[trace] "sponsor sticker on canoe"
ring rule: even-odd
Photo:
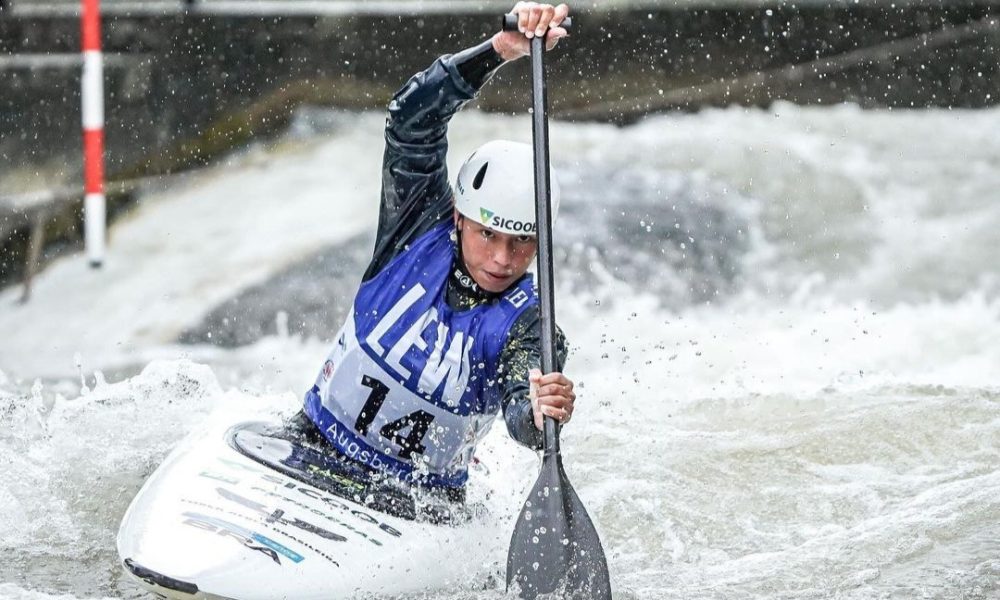
[[[301,554],[263,535],[222,519],[194,512],[186,512],[182,514],[186,519],[183,523],[207,531],[213,531],[219,534],[234,538],[248,548],[262,553],[268,556],[276,563],[282,565],[279,555],[297,563],[305,559]]]

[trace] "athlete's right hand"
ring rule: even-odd
[[[569,7],[565,4],[554,5],[523,1],[517,3],[510,12],[518,15],[518,21],[519,31],[499,32],[493,36],[492,40],[494,48],[504,60],[513,60],[530,54],[530,40],[537,36],[546,35],[546,49],[550,50],[555,47],[559,39],[568,35],[567,30],[559,26],[569,13]]]

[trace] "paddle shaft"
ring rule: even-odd
[[[538,268],[541,338],[541,365],[543,374],[558,371],[556,359],[556,335],[554,293],[554,275],[552,251],[552,220],[550,198],[550,168],[548,134],[547,101],[544,60],[544,37],[536,37],[531,40],[531,52],[533,111],[533,141],[538,258]],[[544,416],[544,448],[546,454],[559,454],[559,424],[554,418]]]
[[[546,415],[544,419],[544,452],[539,475],[516,522],[508,554],[507,586],[516,585],[523,600],[533,600],[561,589],[560,597],[569,600],[611,600],[610,580],[603,549],[596,529],[563,470],[559,446],[560,424]],[[544,61],[545,41],[543,36],[532,38],[530,45],[532,69],[533,108],[532,115],[536,213],[538,244],[538,273],[541,338],[541,366],[544,373],[557,371],[552,242],[552,228],[546,86]],[[504,30],[517,30],[517,19],[507,16]],[[568,19],[560,26],[569,27]]]
[[[554,277],[552,253],[552,228],[549,148],[548,139],[547,98],[545,71],[545,36],[531,38],[530,48],[532,69],[533,139],[536,215],[538,250],[538,272],[541,336],[541,371],[546,374],[558,371],[556,339],[554,296]],[[559,434],[560,424],[553,418],[544,416],[544,451],[546,455],[559,453]],[[501,25],[504,31],[518,31],[518,14],[505,14]],[[566,17],[559,25],[566,30],[572,27],[572,18]]]

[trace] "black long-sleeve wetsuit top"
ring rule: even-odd
[[[446,164],[448,123],[455,113],[474,97],[503,62],[488,41],[460,53],[439,58],[428,69],[413,76],[390,102],[386,127],[380,215],[373,258],[364,275],[364,281],[370,280],[413,241],[444,221],[453,219],[453,193],[449,184]],[[507,429],[515,440],[534,449],[542,448],[542,434],[534,425],[529,395],[528,371],[541,365],[540,311],[536,305],[519,316],[511,329],[500,358],[498,385],[502,387],[502,408]],[[488,303],[497,302],[503,293],[491,293],[476,286],[456,251],[447,291],[447,303],[457,310],[465,310]],[[567,354],[565,338],[557,329],[557,361],[561,370]]]

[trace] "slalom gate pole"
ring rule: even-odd
[[[92,267],[96,268],[102,265],[105,252],[106,222],[106,199],[104,191],[104,114],[103,61],[101,45],[100,0],[82,0],[81,22],[83,67],[81,88],[84,164],[84,182],[85,244],[87,257]]]

